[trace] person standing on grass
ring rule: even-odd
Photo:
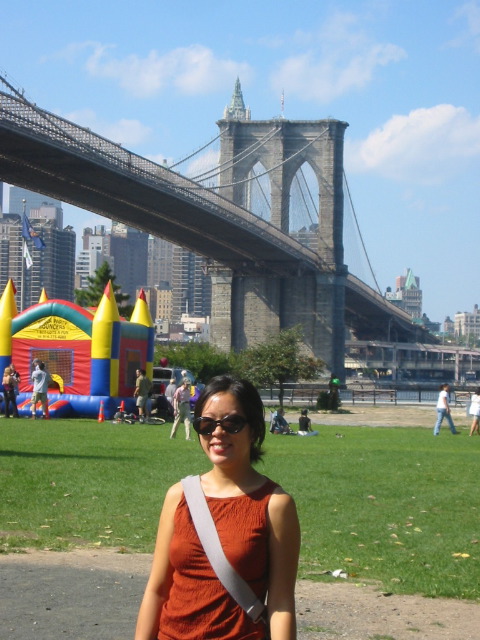
[[[32,419],[36,419],[36,404],[40,401],[42,408],[42,418],[47,418],[48,385],[51,380],[50,374],[45,369],[45,364],[41,361],[32,373],[33,388],[32,403],[31,407]]]
[[[21,377],[19,373],[16,369],[14,364],[12,362],[10,365],[11,375],[13,379],[14,391],[16,398],[19,394],[19,385],[21,381]]]
[[[452,418],[449,403],[449,394],[450,388],[447,382],[440,386],[440,391],[436,407],[437,413],[437,420],[433,432],[434,436],[439,436],[440,428],[444,418],[446,418],[450,428],[451,433],[455,435],[459,433],[456,429]]]
[[[152,383],[146,375],[146,371],[143,369],[136,369],[136,384],[134,394],[135,399],[136,397],[136,403],[139,413],[139,422],[144,422],[148,412],[147,407],[149,399],[149,394],[152,388]]]
[[[190,433],[191,422],[190,421],[190,382],[188,378],[184,378],[180,387],[178,387],[174,394],[173,401],[174,399],[174,416],[175,416],[170,435],[170,439],[174,439],[176,436],[176,432],[180,422],[184,422],[185,426],[186,440],[192,440]]]
[[[165,396],[168,401],[171,405],[173,408],[174,401],[173,403],[173,398],[177,387],[176,386],[176,382],[175,378],[171,378],[168,385],[167,386],[165,392]]]
[[[220,376],[211,380],[202,392],[195,406],[194,428],[198,435],[200,445],[211,464],[211,469],[200,476],[201,489],[205,495],[225,555],[235,571],[245,580],[262,603],[268,594],[266,610],[259,619],[252,620],[221,583],[208,559],[191,518],[181,482],[174,485],[167,492],[161,513],[152,567],[138,616],[135,640],[264,640],[269,625],[271,640],[296,640],[295,601],[295,586],[300,544],[300,529],[294,500],[275,482],[256,471],[253,465],[264,455],[261,446],[265,437],[264,407],[257,390],[249,381]]]
[[[18,409],[17,409],[15,389],[16,381],[12,373],[11,367],[6,367],[4,371],[2,382],[4,393],[5,417],[8,418],[10,417],[10,406],[12,409],[12,417],[19,418]]]
[[[471,427],[469,435],[471,436],[475,433],[480,434],[479,428],[480,414],[480,387],[477,388],[471,398],[471,402],[469,412],[473,418]]]

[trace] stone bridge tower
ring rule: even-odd
[[[270,179],[270,222],[288,234],[290,229],[290,204],[293,179],[301,166],[308,162],[317,179],[319,220],[315,246],[324,267],[316,273],[296,273],[282,278],[261,274],[244,276],[219,268],[212,270],[212,313],[211,336],[213,342],[221,348],[238,350],[263,341],[271,334],[300,323],[303,327],[306,352],[323,359],[330,370],[344,378],[345,318],[345,282],[347,270],[343,262],[343,142],[347,123],[330,119],[311,121],[292,121],[281,118],[264,121],[250,120],[250,110],[245,108],[238,79],[232,99],[218,124],[221,134],[220,166],[223,170],[220,176],[221,196],[249,209],[249,179],[254,166],[261,163]]]

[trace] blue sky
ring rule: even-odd
[[[345,166],[355,211],[376,279],[383,292],[409,266],[421,280],[424,312],[438,322],[458,311],[471,311],[480,298],[475,280],[480,268],[480,0],[348,0],[244,1],[237,3],[214,1],[127,1],[15,0],[2,15],[2,72],[34,102],[156,161],[181,159],[217,135],[216,123],[230,99],[236,77],[240,77],[245,101],[252,109],[252,119],[268,119],[280,115],[280,96],[284,92],[284,116],[293,120],[332,118],[347,121]],[[72,224],[80,236],[82,228],[100,219],[66,204],[64,224]],[[371,284],[371,279],[351,252],[345,257],[351,271]]]

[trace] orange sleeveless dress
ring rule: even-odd
[[[265,624],[259,623],[255,624],[229,594],[217,578],[206,556],[195,529],[184,496],[180,500],[174,519],[174,533],[170,548],[170,561],[174,569],[173,580],[168,599],[164,604],[160,616],[158,640],[260,640],[265,637]],[[224,552],[231,565],[249,584],[260,600],[265,601],[268,584],[268,532],[267,511],[268,503],[273,492],[278,485],[267,478],[262,487],[247,495],[229,498],[206,498],[215,523]]]

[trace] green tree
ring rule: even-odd
[[[216,347],[205,342],[181,342],[156,346],[155,362],[159,363],[161,358],[167,358],[170,366],[177,366],[188,369],[193,373],[198,380],[204,383],[208,382],[212,377],[230,372],[233,367],[234,355],[225,353],[221,351]]]
[[[121,286],[115,283],[115,276],[112,272],[109,264],[105,261],[95,272],[94,276],[86,277],[89,284],[88,289],[75,289],[75,300],[78,305],[84,307],[98,307],[106,286],[110,280],[112,284],[115,298],[120,312],[122,316],[129,318],[133,311],[133,306],[127,303],[131,296],[121,293]]]
[[[283,408],[284,386],[287,382],[307,381],[316,379],[325,366],[323,361],[302,354],[301,350],[302,344],[302,330],[300,326],[296,326],[282,331],[277,335],[272,337],[264,343],[247,349],[240,354],[236,367],[237,374],[248,379],[258,387],[279,386],[279,403]]]

